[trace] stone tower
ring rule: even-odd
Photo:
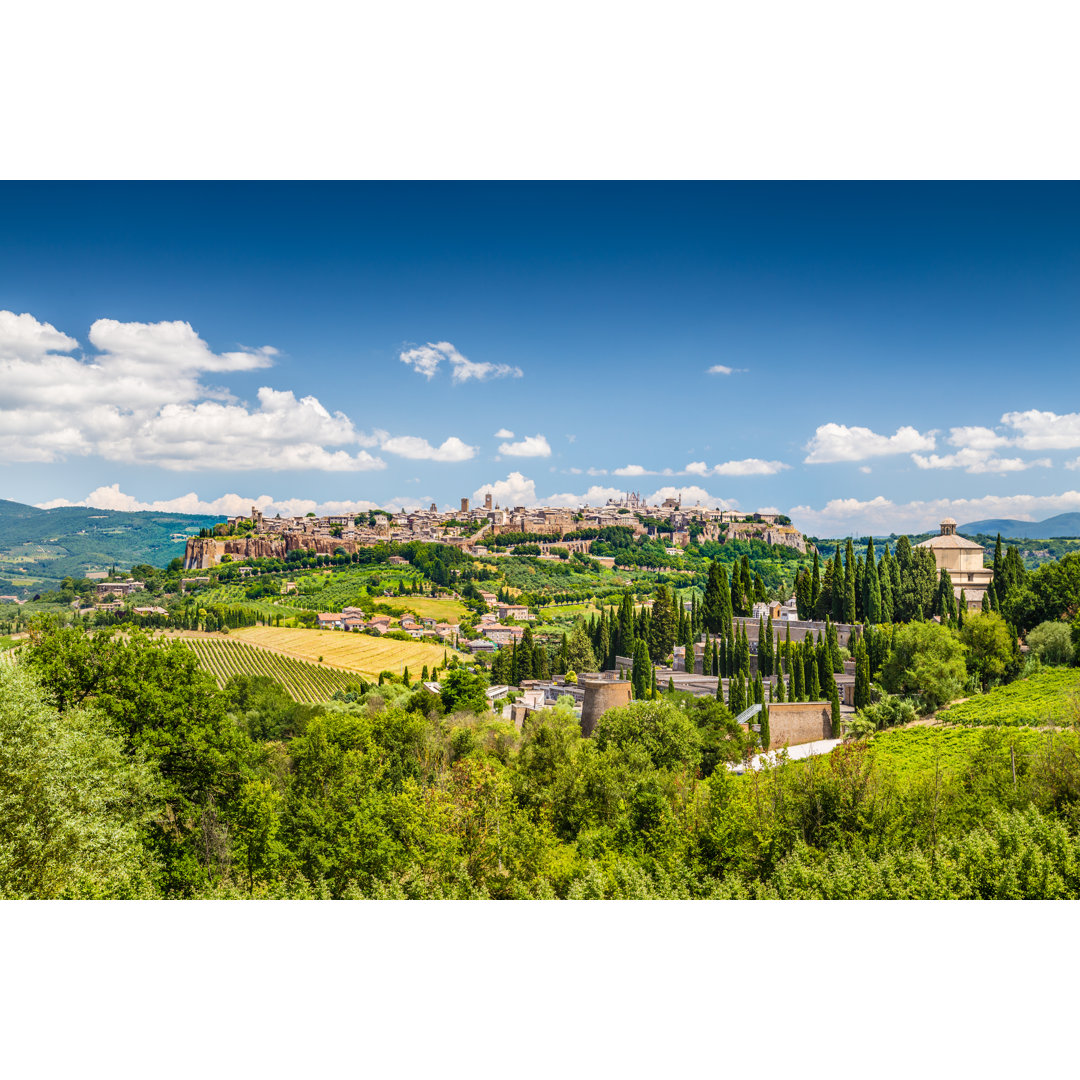
[[[615,680],[600,678],[589,678],[581,681],[585,691],[580,725],[583,736],[591,736],[600,717],[610,709],[630,704],[632,685],[629,680]]]

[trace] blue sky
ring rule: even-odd
[[[155,184],[5,184],[0,206],[0,496],[21,501],[234,512],[260,496],[271,512],[348,505],[450,504],[490,487],[504,503],[603,501],[616,490],[683,491],[691,503],[778,508],[818,535],[930,528],[943,516],[1040,518],[1080,507],[1080,189],[1074,184],[699,183],[695,184]]]

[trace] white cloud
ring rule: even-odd
[[[270,346],[214,353],[187,322],[123,323],[107,318],[92,323],[89,340],[97,351],[83,356],[61,355],[78,349],[78,341],[29,315],[0,311],[0,456],[11,462],[58,462],[72,456],[98,455],[110,461],[181,471],[232,470],[311,470],[351,472],[385,469],[385,461],[363,449],[382,445],[399,456],[438,461],[464,461],[476,451],[454,436],[436,448],[420,437],[361,432],[343,412],[330,412],[317,398],[264,386],[258,389],[256,408],[237,402],[228,391],[201,384],[201,375],[255,371],[270,366],[278,352]]]
[[[219,516],[223,517],[249,514],[253,505],[266,516],[272,517],[280,513],[282,517],[303,516],[310,512],[320,515],[365,513],[372,509],[402,510],[428,507],[434,501],[431,496],[398,496],[379,502],[367,500],[332,500],[320,502],[303,498],[276,498],[269,495],[243,496],[231,493],[206,501],[193,492],[167,500],[144,501],[121,492],[118,484],[97,488],[84,499],[74,501],[56,499],[37,505],[44,510],[64,506],[78,506],[127,511],[150,511]]]
[[[194,492],[164,500],[145,501],[121,492],[118,483],[100,487],[81,500],[54,499],[37,505],[44,510],[64,506],[80,506],[123,511],[145,511],[226,516],[247,515],[254,505],[266,516],[301,516],[310,511],[320,515],[365,512],[379,507],[390,508],[388,504],[378,504],[365,500],[317,502],[309,499],[274,499],[271,495],[243,496],[234,493],[226,494],[212,500],[204,500]]]
[[[751,476],[772,475],[791,467],[782,461],[770,461],[754,458],[729,461],[710,467],[704,462],[690,462],[684,471],[688,474],[705,477],[710,475],[727,476]]]
[[[454,436],[448,437],[439,447],[434,447],[425,439],[415,436],[404,436],[390,437],[380,438],[380,447],[388,452],[413,460],[427,460],[439,462],[459,462],[471,459],[476,454],[476,447],[467,445],[460,439]]]
[[[1031,450],[1050,449],[1072,449],[1080,446],[1080,413],[1062,414],[1031,409],[1021,412],[1010,412],[1002,415],[1002,422],[1019,432],[1013,441],[1018,448]]]
[[[871,474],[872,470],[870,466],[863,465],[859,467],[859,472],[866,474]]]
[[[809,452],[804,462],[812,464],[840,462],[857,462],[873,457],[932,450],[936,449],[935,432],[921,433],[911,426],[901,426],[893,436],[884,436],[864,427],[828,423],[818,427],[813,437],[805,448]]]
[[[669,498],[678,498],[685,507],[700,503],[705,506],[716,507],[723,509],[738,509],[738,502],[734,500],[719,499],[709,493],[701,487],[692,485],[683,487],[668,486],[662,487],[646,497],[647,501],[652,504],[658,504]]]
[[[951,427],[948,440],[949,444],[954,446],[979,450],[990,450],[1009,444],[1010,440],[989,428],[982,426]]]
[[[410,365],[419,373],[430,379],[435,375],[443,358],[442,352],[435,345],[426,345],[403,351],[399,355],[400,361]]]
[[[591,467],[586,470],[586,474],[593,477],[607,475],[608,470],[594,467]]]
[[[735,368],[721,364],[715,364],[707,369],[707,374],[720,375],[729,375],[735,373],[743,373],[748,370],[744,368]]]
[[[601,506],[605,505],[609,500],[621,497],[624,493],[622,489],[609,487],[591,486],[584,494],[565,493],[553,494],[533,504],[552,507],[575,508],[582,505]]]
[[[460,353],[452,343],[444,342],[431,343],[402,351],[399,355],[399,359],[430,380],[437,372],[442,361],[446,360],[451,367],[453,383],[462,383],[472,379],[483,381],[504,377],[523,377],[522,368],[502,363],[473,362]]]
[[[539,434],[532,436],[528,436],[517,442],[511,443],[505,442],[499,445],[499,453],[507,456],[518,457],[541,457],[546,458],[551,456],[552,450],[544,435]]]
[[[1080,456],[1072,461],[1065,463],[1065,468],[1071,470],[1080,470]]]
[[[968,474],[983,474],[990,473],[1001,474],[1022,471],[1034,467],[1050,467],[1052,463],[1048,458],[1029,460],[1018,458],[1003,458],[995,457],[990,449],[976,449],[972,447],[965,447],[952,454],[946,455],[932,454],[928,456],[917,454],[911,455],[913,461],[921,469],[942,469],[963,468]]]
[[[534,505],[536,501],[535,485],[533,480],[526,478],[522,473],[515,471],[509,474],[507,478],[479,488],[474,491],[472,498],[475,503],[482,504],[485,495],[490,493],[493,497],[493,502],[497,502],[504,508],[522,505]]]
[[[641,465],[628,464],[628,465],[612,470],[612,475],[624,477],[638,477],[642,476],[657,475],[654,471],[646,469]]]
[[[822,536],[844,535],[853,530],[865,533],[915,532],[936,531],[939,522],[949,515],[960,523],[998,517],[1026,520],[1038,520],[1060,513],[1080,510],[1080,491],[1068,491],[1057,495],[1040,496],[1024,494],[1008,496],[987,496],[969,499],[940,499],[896,504],[882,496],[863,501],[855,498],[832,499],[821,509],[804,506],[793,507],[788,512],[796,526],[812,534]]]
[[[510,439],[514,438],[514,432],[502,427],[501,429],[494,433],[494,438],[499,439]]]
[[[511,472],[505,480],[495,482],[476,489],[472,496],[474,503],[481,504],[485,494],[491,493],[494,500],[504,508],[516,506],[537,507],[560,507],[573,508],[584,505],[599,506],[605,505],[609,500],[622,498],[625,493],[624,488],[593,485],[583,493],[556,493],[541,498],[537,496],[534,481],[517,472]],[[664,487],[647,497],[649,501],[658,503],[669,497],[681,498],[685,505],[692,505],[697,502],[726,509],[738,508],[738,501],[718,499],[699,486],[683,487]]]
[[[581,475],[583,472],[583,470],[577,467],[571,467],[563,470],[564,473],[574,475]]]
[[[40,322],[28,313],[17,314],[6,310],[0,312],[0,359],[24,359],[44,356],[49,353],[71,351],[78,347],[78,341],[55,329],[51,324]]]

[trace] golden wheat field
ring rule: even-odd
[[[409,666],[411,678],[416,678],[424,667],[442,666],[444,654],[453,655],[455,650],[420,642],[389,640],[363,634],[329,630],[276,628],[255,626],[231,631],[230,637],[304,660],[318,662],[321,656],[323,663],[374,678],[383,670],[401,674],[405,666]]]
[[[411,611],[419,618],[432,618],[455,625],[468,610],[460,601],[449,599],[439,599],[427,597],[408,596],[404,597],[385,598],[385,602],[394,606],[399,606]]]

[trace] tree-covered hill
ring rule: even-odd
[[[212,526],[219,518],[209,516],[152,512],[126,512],[83,507],[64,507],[46,510],[7,500],[0,500],[0,593],[38,591],[67,576],[81,576],[89,570],[107,569],[114,564],[124,567],[139,563],[165,566],[172,558],[183,555],[185,536],[197,534],[200,528]]]
[[[1080,513],[1073,512],[1058,515],[1039,522],[1010,519],[989,519],[968,523],[958,527],[958,532],[966,536],[973,533],[992,535],[1000,533],[1003,538],[1034,539],[1065,537],[1080,537]]]

